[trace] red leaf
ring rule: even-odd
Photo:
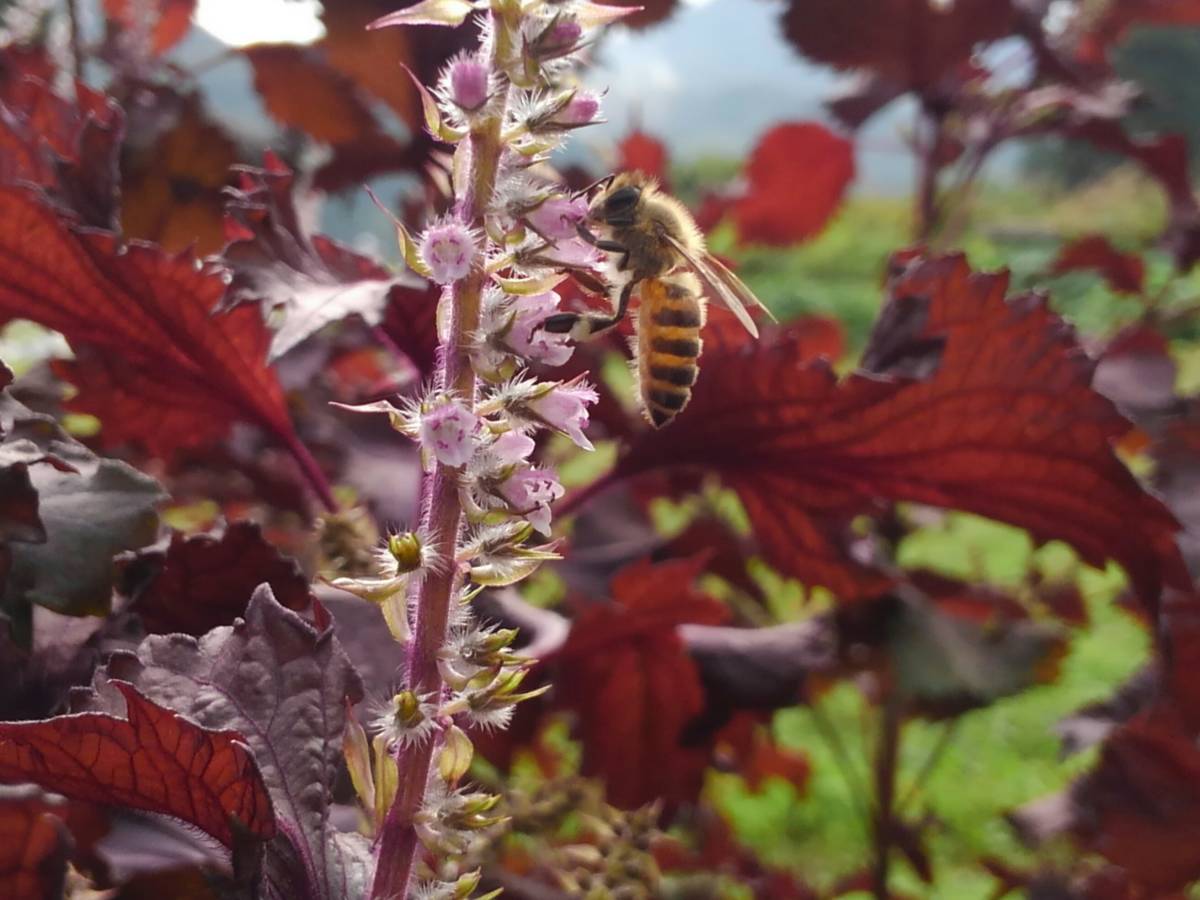
[[[419,289],[397,286],[392,289],[381,327],[382,331],[397,349],[407,356],[424,378],[430,376],[434,369],[438,345],[436,323],[436,312],[441,289],[431,283],[427,288]]]
[[[1007,275],[973,275],[961,255],[915,262],[892,283],[892,297],[866,358],[889,361],[881,375],[858,373],[838,381],[826,364],[798,362],[797,337],[786,330],[731,347],[709,345],[691,404],[668,429],[642,434],[618,463],[616,476],[631,476],[654,470],[713,472],[738,493],[770,563],[809,583],[825,584],[845,600],[879,592],[884,579],[850,559],[838,537],[854,516],[875,510],[881,501],[905,500],[970,511],[1031,530],[1037,540],[1064,539],[1093,565],[1113,558],[1125,566],[1143,597],[1153,601],[1163,583],[1188,584],[1174,541],[1177,524],[1161,502],[1145,493],[1112,451],[1111,442],[1129,427],[1109,402],[1090,388],[1091,367],[1066,326],[1034,295],[1006,301]],[[909,367],[929,373],[921,381],[886,374]]]
[[[167,546],[142,550],[121,557],[123,592],[132,598],[132,607],[140,616],[148,633],[186,633],[197,637],[242,615],[257,585],[268,582],[281,605],[299,612],[311,608],[313,598],[306,578],[295,561],[282,555],[264,539],[258,525],[251,522],[238,522],[228,526],[222,534],[183,535],[175,532]]]
[[[105,712],[86,712],[33,722],[0,723],[0,780],[7,782],[32,782],[72,798],[175,816],[196,826],[232,849],[238,831],[266,840],[276,833],[271,801],[252,754],[239,733],[204,729],[146,698],[130,684],[113,680],[111,684],[126,702],[125,719]]]
[[[1080,239],[1062,248],[1052,267],[1052,274],[1059,274],[1079,270],[1091,270],[1100,274],[1115,292],[1138,295],[1144,288],[1145,266],[1143,260],[1138,256],[1118,251],[1104,236],[1094,235]]]
[[[378,122],[351,79],[326,64],[315,49],[286,44],[271,45],[264,44],[248,47],[243,51],[253,68],[255,88],[262,97],[268,111],[281,125],[302,130],[318,141],[331,144],[348,143],[379,132]],[[402,73],[394,72],[394,78],[402,79]]]
[[[327,33],[317,45],[329,65],[364,89],[386,102],[397,115],[412,128],[421,129],[423,122],[420,101],[411,79],[402,77],[397,67],[402,61],[413,68],[419,61],[414,58],[414,51],[432,51],[429,38],[414,42],[414,33],[404,28],[365,29],[366,25],[379,16],[381,4],[352,0],[341,0],[322,6],[321,19]],[[434,51],[430,55],[443,57],[449,54]]]
[[[200,255],[216,254],[224,245],[223,214],[223,192],[229,181],[229,169],[237,160],[237,151],[230,137],[207,117],[198,95],[184,97],[165,89],[157,93],[153,115],[164,118],[162,130],[153,141],[128,147],[123,160],[121,225],[125,236],[154,241],[173,253],[192,247]]]
[[[144,25],[144,18],[149,14],[155,16],[153,31],[153,49],[156,54],[161,54],[175,45],[186,35],[198,0],[157,0],[157,4],[148,4],[134,0],[104,0],[105,13],[127,30]],[[151,13],[147,6],[158,8]]]
[[[1159,892],[1179,888],[1200,876],[1200,752],[1193,741],[1166,720],[1145,715],[1121,727],[1106,744],[1096,767],[1068,791],[1069,824],[1072,830],[1087,846],[1126,870],[1136,882]]]
[[[263,364],[268,335],[255,309],[245,309],[215,318],[212,312],[227,287],[218,271],[199,271],[190,255],[170,256],[151,246],[138,244],[122,247],[113,235],[72,227],[27,189],[0,187],[0,251],[9,262],[0,273],[0,318],[26,318],[63,333],[80,358],[59,367],[81,391],[69,408],[97,415],[102,421],[101,441],[110,446],[131,440],[164,457],[181,447],[201,445],[224,436],[236,420],[254,422],[290,445],[295,439],[283,394],[273,373]]]
[[[117,155],[124,122],[123,113],[108,98],[78,82],[75,104],[61,98],[43,81],[26,78],[6,84],[0,109],[0,183],[28,182],[40,186],[56,202],[78,215],[86,224],[109,228],[114,224],[117,199]],[[5,52],[5,63],[12,60],[12,52]]]
[[[57,67],[45,47],[10,44],[0,54],[0,88],[4,93],[3,100],[8,101],[8,91],[26,79],[30,78],[46,83],[52,82],[57,73]]]
[[[210,633],[200,640],[181,635],[149,636],[139,646],[137,655],[113,654],[106,668],[110,677],[132,682],[149,697],[212,729],[234,729],[259,762],[280,831],[263,849],[264,895],[324,900],[365,895],[364,878],[370,875],[370,845],[360,834],[338,830],[330,820],[336,778],[344,765],[342,742],[347,705],[363,700],[362,683],[333,632],[332,619],[322,606],[314,606],[313,623],[277,604],[268,585],[256,590],[241,621]]]
[[[662,797],[672,802],[693,798],[708,754],[679,746],[682,729],[705,705],[697,670],[675,632],[675,626],[685,622],[719,623],[726,615],[723,607],[691,587],[703,568],[703,559],[659,564],[639,563],[623,569],[612,581],[613,604],[591,606],[576,618],[566,642],[555,658],[562,663],[555,681],[566,702],[579,715],[584,747],[583,771],[604,778],[608,801],[629,809]]]
[[[782,18],[786,36],[801,52],[813,60],[845,69],[867,69],[885,76],[911,90],[933,87],[942,77],[970,57],[977,44],[1009,36],[1015,23],[1012,4],[995,0],[956,0],[952,3],[933,3],[928,0],[877,0],[868,8],[841,0],[793,0]]]
[[[788,245],[813,236],[821,231],[839,206],[855,172],[852,143],[816,123],[789,123],[776,126],[763,137],[753,152],[746,170],[750,185],[747,195],[739,200],[734,209],[740,241]]]
[[[623,171],[632,170],[640,171],[659,180],[661,184],[667,185],[668,154],[665,147],[660,141],[639,129],[634,129],[622,140],[618,147],[619,159],[618,168]]]
[[[269,151],[262,168],[239,167],[239,188],[228,192],[225,229],[230,241],[222,256],[235,275],[224,303],[230,307],[247,301],[262,304],[264,316],[282,311],[284,317],[271,342],[270,358],[280,357],[325,326],[349,316],[357,316],[372,326],[379,325],[396,292],[402,291],[427,296],[426,282],[412,275],[396,277],[378,262],[353,252],[326,236],[309,236],[302,227],[294,198],[294,173]]]
[[[32,786],[16,788],[0,788],[0,895],[11,900],[40,900],[62,896],[67,860],[71,846],[71,839],[60,815],[64,812],[65,803],[54,801]]]
[[[742,768],[741,773],[749,789],[756,794],[762,792],[767,778],[779,778],[793,785],[799,794],[804,791],[811,775],[811,764],[805,754],[781,746],[768,734],[760,730],[755,736],[752,752]]]

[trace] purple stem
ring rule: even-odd
[[[295,434],[278,432],[278,435],[298,464],[305,479],[326,509],[331,512],[336,511],[339,505],[334,497],[331,486],[320,466],[309,450]]]
[[[374,900],[407,897],[419,844],[414,822],[423,804],[433,758],[441,739],[436,737],[414,746],[399,749],[396,758],[399,775],[398,792],[383,822],[376,848],[376,870],[370,897]],[[410,648],[407,687],[415,692],[440,698],[444,687],[437,656],[445,641],[450,606],[460,572],[449,563],[430,572],[420,583],[415,600],[415,628]],[[476,397],[476,379],[468,352],[470,336],[479,328],[480,299],[486,276],[478,267],[454,285],[448,342],[439,355],[437,382],[442,389],[452,392],[470,405]],[[462,519],[457,470],[439,464],[423,486],[422,530],[431,537],[438,560],[449,561],[455,558]],[[493,194],[501,146],[499,114],[482,123],[470,134],[472,171],[469,187],[455,209],[460,220],[481,229],[483,213]]]

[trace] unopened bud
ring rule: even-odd
[[[423,722],[425,718],[420,701],[416,693],[410,690],[405,690],[396,694],[393,699],[396,721],[403,727],[407,729],[414,729]]]
[[[463,110],[469,112],[477,111],[485,105],[489,98],[489,74],[487,66],[475,56],[463,56],[453,61],[450,66],[449,75],[450,95],[454,103]]]
[[[547,31],[545,39],[545,46],[549,49],[553,49],[561,51],[574,47],[582,36],[583,30],[579,22],[571,18],[563,18],[556,21]]]
[[[556,16],[529,44],[529,53],[536,60],[547,61],[567,55],[577,49],[584,30],[579,22],[573,17]]]
[[[457,726],[450,726],[445,735],[445,741],[438,758],[438,771],[443,781],[450,785],[458,784],[469,768],[474,754],[473,743],[462,729]]]
[[[555,117],[555,124],[566,127],[577,127],[589,124],[594,121],[599,111],[600,104],[599,99],[596,95],[585,91],[580,91],[575,93],[563,108]]]
[[[413,531],[400,534],[392,534],[388,536],[387,547],[388,551],[396,560],[398,573],[412,572],[422,566],[422,543],[420,537]]]

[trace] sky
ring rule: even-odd
[[[781,36],[778,24],[782,0],[686,0],[667,22],[637,33],[620,27],[611,28],[598,48],[594,65],[584,71],[586,85],[605,92],[604,113],[608,124],[580,132],[570,145],[569,156],[608,162],[617,141],[636,125],[667,139],[675,159],[687,160],[705,156],[744,157],[767,128],[783,120],[828,119],[820,103],[837,85],[839,76],[804,61]],[[313,42],[323,34],[318,0],[253,0],[254,16],[246,15],[248,0],[199,0],[196,23],[220,41],[235,47],[261,41]],[[875,192],[899,191],[910,185],[911,165],[900,135],[913,113],[899,103],[859,135],[859,189]],[[234,88],[227,72],[228,84],[213,87],[218,95]]]
[[[232,46],[240,46],[260,42],[286,42],[307,43],[319,39],[324,31],[319,19],[320,7],[319,0],[253,0],[255,15],[247,15],[248,0],[199,0],[195,16],[195,23],[220,40]]]

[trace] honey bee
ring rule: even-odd
[[[612,176],[599,183],[578,231],[582,238],[608,254],[613,265],[611,289],[619,292],[612,314],[562,312],[548,317],[542,327],[553,333],[569,333],[576,340],[592,339],[618,325],[626,315],[635,289],[640,301],[636,323],[636,370],[643,411],[654,428],[667,426],[690,400],[702,346],[700,332],[706,317],[706,297],[717,299],[730,309],[754,338],[759,332],[746,307],[761,307],[774,322],[774,318],[745,284],[707,251],[704,239],[690,213],[679,201],[662,191],[653,179],[635,171]]]

